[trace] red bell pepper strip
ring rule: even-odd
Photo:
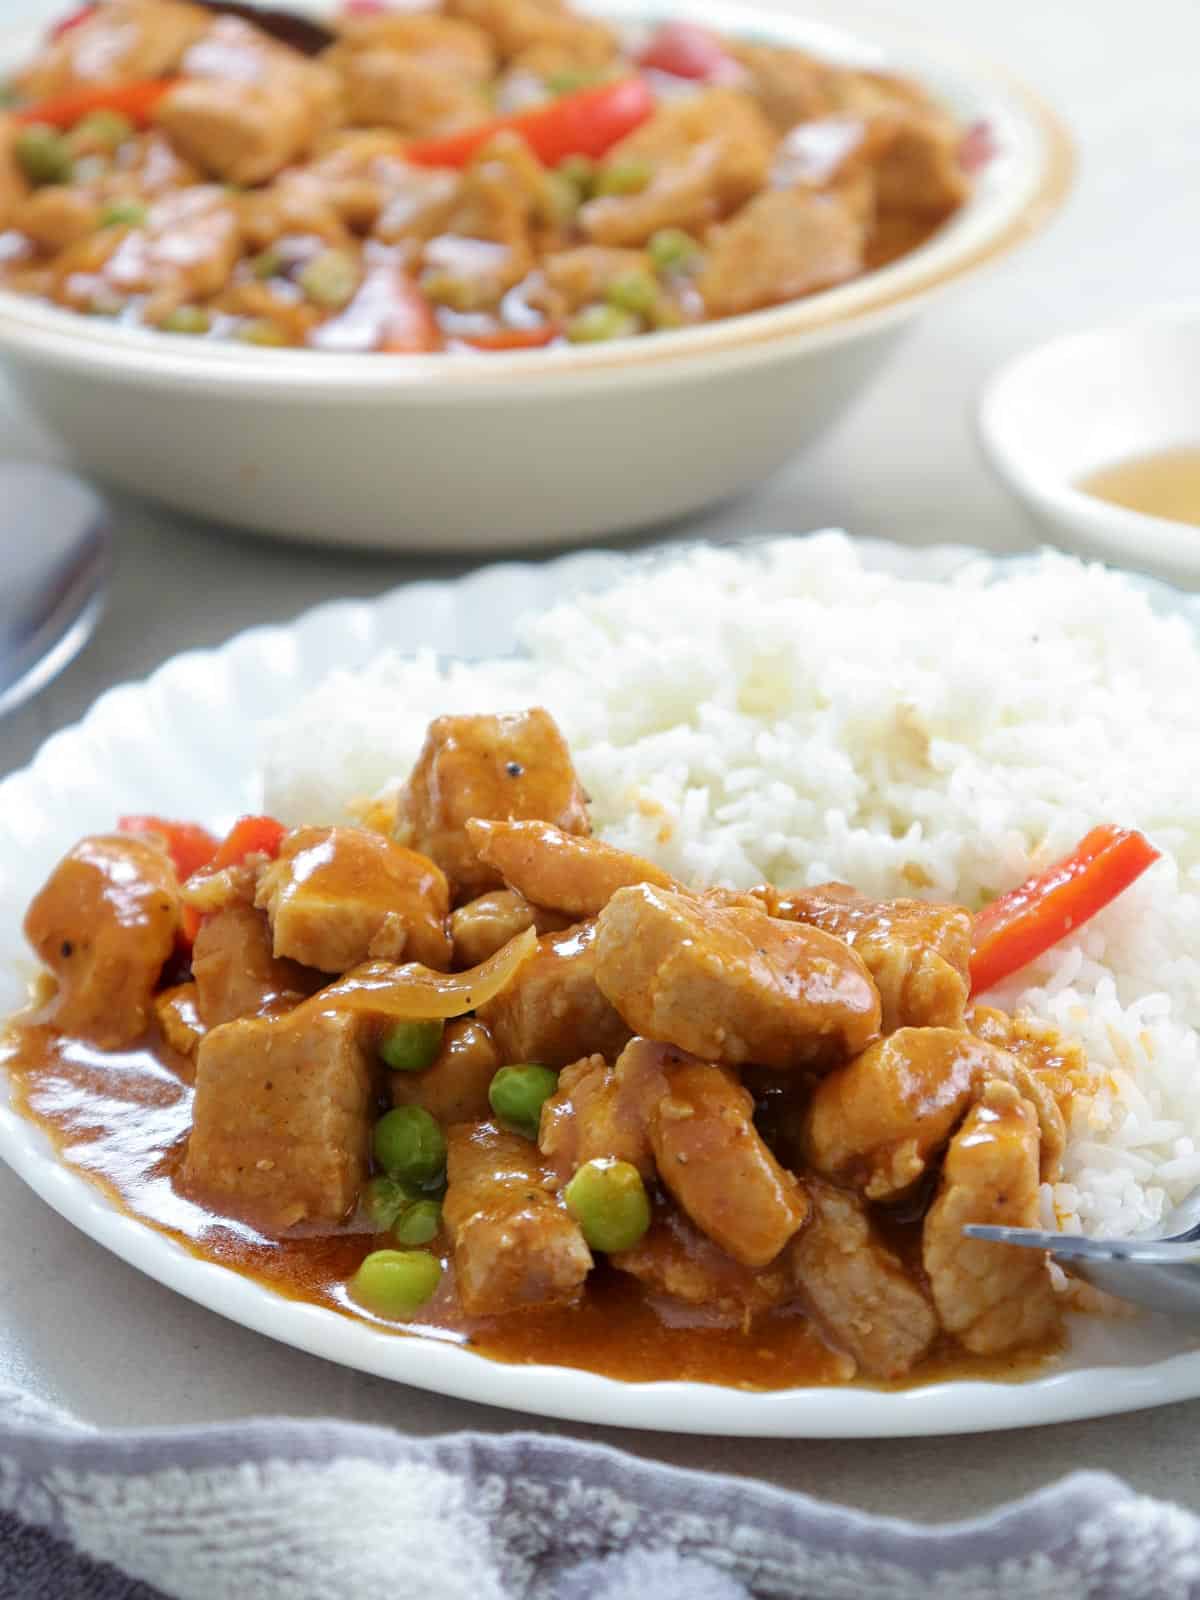
[[[503,328],[483,334],[464,336],[461,342],[475,349],[490,352],[540,348],[549,344],[562,333],[557,323],[546,323],[529,329]]]
[[[12,113],[16,122],[24,124],[39,123],[65,130],[73,127],[86,116],[98,111],[108,110],[122,113],[140,128],[147,125],[155,108],[165,95],[180,80],[169,78],[102,85],[73,91],[19,108]]]
[[[974,919],[973,948],[970,966],[972,996],[987,990],[1029,964],[1110,903],[1159,858],[1160,852],[1139,832],[1107,824],[1092,829],[1070,855],[985,907]]]
[[[237,820],[216,850],[209,865],[212,872],[239,864],[252,854],[263,854],[273,859],[277,855],[287,830],[283,824],[268,816],[246,815]]]
[[[633,77],[577,91],[530,110],[495,119],[446,137],[416,141],[404,151],[406,160],[425,167],[461,168],[500,132],[517,132],[545,166],[556,166],[568,156],[579,155],[597,159],[651,116],[656,106],[652,91],[642,79]]]
[[[686,79],[707,82],[724,82],[743,77],[743,70],[734,58],[728,54],[717,37],[698,25],[683,21],[665,23],[656,30],[636,60],[640,66]]]
[[[240,864],[251,854],[263,854],[273,859],[278,854],[281,843],[287,831],[283,824],[268,816],[246,815],[236,821],[223,841],[218,844],[214,840],[214,852],[205,865],[209,871],[214,872]],[[203,919],[201,913],[191,906],[183,906],[181,941],[190,950]]]
[[[218,840],[206,828],[194,823],[172,821],[151,815],[126,815],[118,819],[118,830],[127,833],[155,833],[162,836],[180,881],[184,881],[196,871],[210,863],[218,849]]]
[[[98,4],[85,4],[74,12],[62,18],[52,25],[49,31],[50,40],[56,40],[90,20],[99,10]]]

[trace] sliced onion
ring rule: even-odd
[[[309,1010],[357,1012],[400,1020],[450,1019],[471,1011],[496,997],[507,987],[520,967],[532,956],[537,944],[537,932],[531,927],[515,937],[482,964],[456,974],[442,974],[417,963],[398,965],[377,960],[361,964],[335,983],[317,992],[304,1004]]]

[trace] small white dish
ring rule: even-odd
[[[188,512],[265,534],[397,550],[474,550],[555,545],[679,517],[756,483],[818,435],[865,387],[928,301],[996,260],[1050,218],[1069,187],[1072,149],[1056,118],[1017,82],[970,54],[846,0],[803,0],[802,16],[756,11],[739,0],[597,0],[597,9],[620,22],[675,15],[853,63],[910,74],[937,94],[964,126],[986,123],[995,149],[962,210],[919,249],[846,285],[779,307],[640,340],[469,357],[334,355],[310,350],[256,350],[131,329],[0,290],[0,357],[23,400],[61,438],[74,462],[101,479]],[[0,37],[0,69],[24,59],[35,41],[28,33]],[[315,14],[332,9],[332,0],[293,0]]]
[[[978,431],[984,453],[997,474],[1056,543],[1129,566],[1153,570],[1178,581],[1200,583],[1200,528],[1119,507],[1078,488],[1080,481],[1103,468],[1165,450],[1200,445],[1200,304],[1199,300],[1160,308],[1126,323],[1058,338],[1024,353],[1000,369],[983,390],[978,410]]]

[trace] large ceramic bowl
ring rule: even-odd
[[[1041,225],[1064,195],[1070,172],[1069,144],[1052,115],[1018,84],[953,47],[881,19],[858,23],[847,0],[805,0],[797,18],[712,0],[612,0],[603,10],[618,19],[677,14],[724,29],[810,49],[833,59],[910,73],[937,93],[965,125],[986,120],[997,148],[970,201],[937,236],[905,258],[844,286],[781,307],[673,333],[612,344],[465,358],[328,354],[215,345],[122,328],[0,292],[0,352],[19,391],[86,471],[184,510],[269,534],[413,550],[549,545],[675,517],[745,487],[777,467],[834,419],[879,368],[906,327],[931,299],[989,263]],[[16,61],[33,46],[30,37],[8,39],[0,60]]]

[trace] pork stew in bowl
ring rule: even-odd
[[[562,0],[447,0],[442,10],[341,15],[330,24],[328,46],[316,55],[273,36],[264,25],[184,0],[102,0],[61,23],[10,80],[11,107],[0,118],[0,286],[82,314],[196,339],[338,352],[500,352],[646,336],[776,306],[849,282],[916,249],[961,209],[988,150],[986,129],[965,129],[912,77],[834,63],[794,46],[741,40],[684,22],[621,27],[569,10]]]

